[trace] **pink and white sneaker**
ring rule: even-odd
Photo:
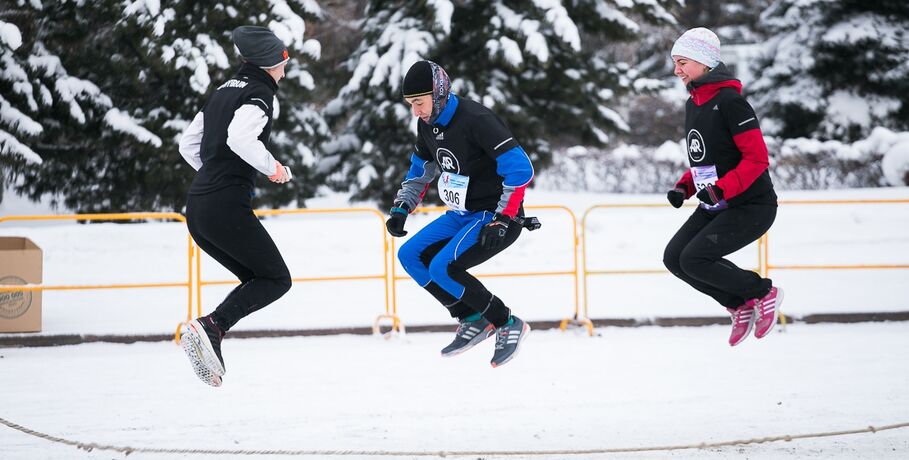
[[[783,289],[772,286],[770,290],[763,298],[754,300],[756,317],[754,333],[755,337],[759,339],[764,337],[772,331],[777,322],[777,312],[783,299]]]
[[[732,314],[732,331],[729,340],[729,346],[736,346],[748,337],[755,323],[755,302],[750,300],[736,309]]]

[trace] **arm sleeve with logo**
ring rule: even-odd
[[[184,131],[179,142],[179,152],[187,162],[197,171],[202,167],[202,163],[200,153],[202,139],[204,131],[204,117],[201,111],[196,114],[194,118]]]
[[[437,165],[429,153],[428,148],[418,135],[418,140],[415,146],[415,151],[411,156],[411,164],[409,170],[396,195],[395,202],[396,206],[403,207],[409,211],[413,211],[421,203],[426,192],[437,175],[438,169]]]
[[[499,118],[491,114],[479,117],[473,127],[473,131],[475,140],[487,154],[496,160],[496,173],[503,178],[503,192],[497,205],[496,212],[511,217],[516,217],[524,198],[526,188],[533,179],[534,173],[532,164],[527,154],[514,138],[511,132]]]
[[[733,198],[748,189],[767,168],[769,164],[768,151],[755,112],[748,102],[742,97],[734,97],[722,104],[720,108],[735,143],[742,155],[741,160],[738,165],[718,180],[716,184],[722,191],[726,199]]]

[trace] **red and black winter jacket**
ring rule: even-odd
[[[688,84],[691,96],[686,104],[686,142],[690,167],[716,166],[718,180],[715,185],[721,189],[729,207],[744,204],[762,204],[777,205],[777,199],[768,171],[768,151],[754,110],[741,94],[742,86],[722,63],[701,78]],[[690,168],[682,176],[675,186],[686,191],[686,199],[697,192]]]

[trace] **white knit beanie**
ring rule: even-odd
[[[720,41],[716,34],[707,28],[700,27],[691,29],[685,32],[677,39],[672,48],[671,52],[671,56],[679,56],[688,58],[701,63],[712,69],[716,67],[720,62],[721,58]]]

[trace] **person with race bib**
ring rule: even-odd
[[[681,79],[690,93],[686,106],[685,127],[689,168],[667,194],[668,201],[678,209],[688,197],[696,196],[700,203],[695,211],[672,238],[665,249],[664,264],[675,276],[723,305],[732,316],[732,330],[729,340],[730,346],[738,345],[754,331],[755,338],[765,337],[777,323],[777,312],[783,298],[783,290],[753,271],[741,269],[724,257],[759,239],[773,224],[777,211],[777,198],[768,170],[768,151],[754,110],[742,95],[742,85],[720,60],[720,40],[707,28],[695,28],[685,32],[675,43],[671,51],[675,75]]]
[[[411,66],[403,79],[402,94],[417,120],[417,138],[409,170],[395,199],[386,226],[392,236],[401,237],[407,234],[404,227],[407,216],[416,209],[432,182],[437,179],[439,195],[449,210],[410,238],[400,248],[398,256],[403,267],[411,277],[437,299],[459,323],[454,340],[440,351],[443,357],[455,356],[469,349],[492,335],[497,337],[491,365],[495,368],[513,359],[530,329],[529,325],[513,314],[501,299],[493,294],[466,270],[488,260],[515,242],[524,227],[535,228],[523,214],[523,197],[534,173],[530,159],[503,121],[487,107],[449,92],[450,79],[441,66],[431,61],[419,61]]]

